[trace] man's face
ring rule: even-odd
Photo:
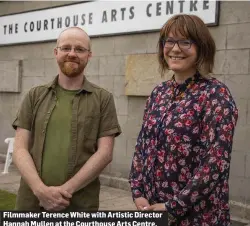
[[[74,77],[78,76],[82,74],[87,64],[90,57],[91,57],[91,53],[89,50],[89,40],[87,36],[83,31],[76,29],[69,29],[71,30],[67,30],[62,33],[58,42],[57,48],[54,49],[54,52],[57,62],[62,73],[68,77]]]

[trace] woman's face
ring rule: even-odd
[[[164,57],[170,69],[179,74],[190,74],[195,73],[196,69],[197,53],[197,46],[190,40],[180,34],[179,33],[176,37],[171,31],[165,41],[164,50],[163,48],[164,56]],[[176,44],[175,41],[179,41]]]

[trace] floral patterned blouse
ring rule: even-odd
[[[129,180],[131,186],[133,198],[144,197],[148,200],[150,204],[157,203],[165,203],[167,211],[176,218],[178,222],[169,225],[215,226],[213,225],[223,226],[230,225],[229,196],[229,186],[228,182],[232,147],[234,130],[238,119],[238,111],[234,101],[227,87],[222,83],[214,78],[205,79],[198,75],[195,80],[189,81],[182,85],[176,83],[174,79],[164,82],[156,87],[152,92],[147,101],[143,119],[143,124],[137,140]]]

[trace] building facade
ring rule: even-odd
[[[127,180],[136,139],[140,129],[146,99],[155,85],[162,81],[158,72],[158,67],[156,57],[159,30],[140,31],[120,34],[97,35],[92,37],[92,46],[93,56],[86,70],[86,76],[91,81],[113,93],[115,100],[119,121],[123,132],[121,136],[116,139],[113,162],[105,169],[102,178],[103,183],[122,188],[128,188]],[[233,214],[240,217],[249,218],[250,206],[250,92],[250,1],[224,1],[219,4],[218,13],[218,24],[209,28],[215,40],[217,48],[215,64],[214,75],[228,86],[234,98],[239,109],[239,119],[235,134],[231,165],[230,186],[230,196]],[[4,155],[7,149],[4,139],[15,135],[11,125],[22,98],[31,87],[51,81],[57,73],[57,67],[53,54],[53,49],[56,44],[55,40],[39,42],[13,43],[9,44],[6,35],[5,44],[0,47],[0,69],[1,73],[0,96],[0,153]],[[48,1],[44,2],[2,2],[0,4],[0,18],[8,15],[47,8],[64,6],[73,2]],[[102,15],[102,20],[113,21],[120,19],[133,17],[134,11],[129,8],[112,14]],[[165,3],[160,6],[151,5],[148,9],[147,14],[159,14],[168,8]],[[1,32],[8,33],[15,33],[20,28],[11,23],[1,28]],[[94,17],[88,14],[79,19],[86,24],[92,21]],[[25,25],[27,30],[38,29],[37,23],[29,24]],[[44,21],[40,26],[45,26]],[[66,19],[63,23],[69,23]],[[77,18],[71,17],[72,21]]]

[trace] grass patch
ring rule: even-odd
[[[15,194],[7,192],[7,191],[0,190],[0,210],[13,210],[15,206],[16,196]]]

